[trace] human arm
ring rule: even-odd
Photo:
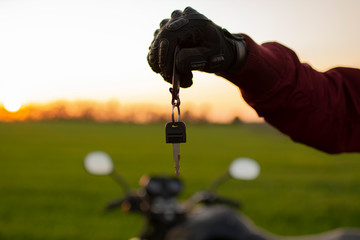
[[[239,87],[246,102],[252,107],[270,124],[289,136],[295,141],[303,143],[329,153],[352,152],[360,152],[360,70],[351,68],[335,68],[325,72],[319,72],[313,69],[310,65],[301,63],[295,53],[290,49],[278,43],[272,42],[259,45],[248,36],[244,35],[247,48],[247,58],[244,67],[227,79]]]
[[[179,44],[180,50],[176,57],[176,66],[183,75],[181,81],[182,87],[189,87],[192,83],[192,77],[191,70],[199,70],[217,74],[227,79],[239,87],[245,100],[252,107],[270,124],[289,136],[295,141],[303,143],[329,153],[350,152],[360,152],[360,70],[348,68],[335,68],[323,73],[315,70],[309,65],[301,63],[295,53],[290,49],[278,43],[272,42],[259,45],[246,35],[231,35],[225,30],[214,24],[204,16],[188,7],[184,12],[175,11],[171,19],[163,21],[160,29],[156,32],[148,57],[149,63],[153,70],[161,74],[166,81],[171,82],[171,77],[175,46]]]

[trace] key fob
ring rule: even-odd
[[[185,143],[186,141],[186,127],[184,122],[168,122],[165,127],[166,133],[166,143]]]

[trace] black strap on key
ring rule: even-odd
[[[171,104],[176,107],[178,108],[178,111],[180,117],[180,108],[179,110],[180,102],[179,94],[180,88],[180,76],[176,68],[175,59],[176,61],[176,56],[179,50],[178,46],[177,45],[175,49],[174,60],[173,69],[172,84],[172,88],[170,88],[170,91],[172,95],[172,99]],[[174,123],[174,116],[173,118],[172,117]]]
[[[179,95],[180,89],[180,75],[177,70],[175,64],[175,62],[176,56],[179,50],[178,45],[175,49],[174,60],[173,70],[172,83],[172,88],[170,88],[170,91],[172,95],[172,101],[171,99],[172,109],[172,122],[168,122],[166,125],[166,143],[185,143],[186,141],[186,128],[185,123],[180,121],[180,99]],[[175,119],[175,108],[177,108],[177,119]]]

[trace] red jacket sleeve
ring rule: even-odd
[[[247,46],[247,58],[245,66],[237,73],[227,78],[239,87],[245,100],[251,106],[270,124],[289,136],[295,141],[303,143],[329,153],[352,152],[360,152],[360,70],[351,68],[335,68],[325,72],[319,72],[313,69],[307,64],[301,63],[294,52],[290,49],[280,44],[272,42],[259,45],[244,34]]]

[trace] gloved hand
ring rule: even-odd
[[[246,50],[245,43],[241,35],[232,35],[226,30],[218,26],[206,17],[190,7],[186,7],[184,11],[177,10],[172,13],[170,19],[164,19],[160,24],[160,29],[157,29],[154,34],[154,39],[151,44],[147,58],[149,64],[153,71],[161,74],[165,81],[172,83],[172,78],[174,60],[180,76],[180,86],[185,88],[192,86],[192,75],[191,70],[198,70],[211,73],[215,73],[225,77],[240,69],[245,60],[246,54]],[[178,49],[177,53],[174,52]]]

